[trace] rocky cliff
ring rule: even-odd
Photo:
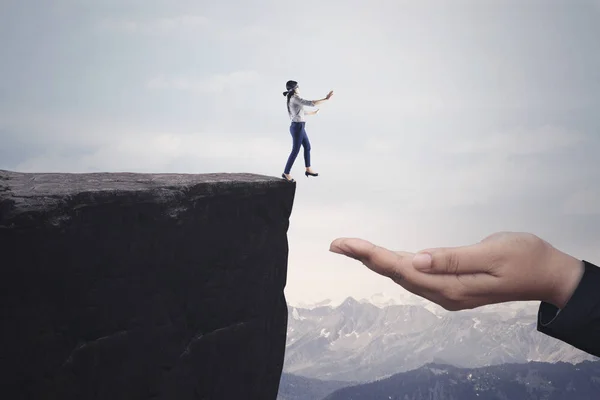
[[[28,174],[0,171],[0,323],[0,399],[180,399],[276,399],[284,355],[288,311],[284,295],[288,248],[286,235],[296,186],[276,178],[247,174],[176,175],[172,174]]]

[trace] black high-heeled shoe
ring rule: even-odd
[[[314,176],[315,177],[319,175],[318,173],[313,173],[306,171],[305,170],[305,175],[306,177],[310,176]]]
[[[296,181],[292,178],[293,179],[288,179],[284,173],[282,174],[282,178],[286,180],[288,182],[294,182]]]

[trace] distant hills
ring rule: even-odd
[[[550,364],[544,363],[509,364],[471,369],[463,369],[446,365],[430,364],[412,371],[397,374],[380,381],[343,388],[332,393],[321,399],[315,398],[306,398],[302,400],[566,400],[589,400],[600,399],[600,362],[591,362],[587,361],[576,365],[565,363]]]
[[[334,381],[325,381],[297,376],[290,374],[283,373],[281,377],[279,392],[277,400],[319,400],[341,388],[347,387],[353,383],[348,382]]]
[[[289,307],[288,331],[284,372],[290,374],[323,380],[368,382],[398,373],[416,369],[428,363],[446,364],[458,367],[472,368],[511,363],[525,363],[529,361],[578,363],[596,358],[555,339],[538,332],[536,328],[536,313],[538,304],[516,304],[496,305],[468,311],[442,313],[423,304],[400,305],[383,298],[377,298],[377,304],[348,298],[337,306],[313,306],[309,308]]]

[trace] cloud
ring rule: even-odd
[[[530,155],[550,153],[577,145],[583,143],[586,139],[585,135],[577,131],[557,126],[546,125],[533,128],[529,128],[519,127],[508,130],[491,132],[469,140],[464,140],[448,141],[446,149],[447,153],[464,154],[488,154],[492,153],[502,155]]]
[[[158,35],[177,32],[188,33],[208,28],[210,22],[208,18],[200,15],[186,14],[173,17],[154,18],[142,19],[105,19],[100,22],[98,26],[101,30],[149,35]]]
[[[574,193],[565,201],[564,212],[569,215],[593,215],[600,216],[600,188],[589,188],[587,189],[581,190]]]
[[[268,169],[274,162],[273,154],[281,154],[279,165],[284,162],[290,147],[288,141],[272,139],[278,135],[248,135],[244,133],[222,133],[218,135],[208,132],[197,132],[191,133],[118,130],[111,132],[109,139],[86,146],[81,145],[77,148],[64,151],[64,145],[60,143],[47,147],[39,153],[16,165],[13,169],[24,172],[46,171],[65,172],[112,171],[155,171],[177,169],[176,165],[186,165],[189,171],[206,171],[212,166],[224,171]],[[179,168],[179,172],[185,172],[184,168]]]
[[[238,40],[250,41],[259,40],[266,40],[272,37],[272,30],[265,25],[255,24],[242,24],[238,23],[233,26],[224,25],[204,15],[190,14],[185,14],[176,16],[157,18],[110,18],[99,20],[95,26],[97,32],[109,32],[148,36],[160,36],[178,34],[210,33],[210,39],[218,39],[227,41]]]
[[[185,91],[204,94],[215,93],[221,93],[227,90],[234,89],[238,89],[245,86],[257,84],[261,76],[255,71],[236,71],[230,73],[218,74],[202,79],[183,77],[174,77],[158,76],[148,81],[147,88],[152,89],[169,89]]]
[[[394,200],[402,205],[403,209],[415,212],[448,212],[457,208],[472,207],[505,207],[509,205],[536,202],[542,196],[552,194],[543,205],[548,210],[561,208],[564,197],[574,189],[580,187],[581,181],[597,164],[591,159],[583,158],[582,153],[589,146],[593,147],[592,136],[560,126],[543,125],[529,128],[517,127],[511,129],[462,134],[435,135],[425,140],[412,137],[405,142],[394,138],[376,137],[366,138],[363,148],[373,156],[369,163],[371,169],[388,171],[400,189],[389,191],[395,194]],[[572,161],[578,154],[581,159],[576,165]],[[386,208],[395,207],[390,203]]]

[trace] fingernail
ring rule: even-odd
[[[430,254],[426,253],[418,253],[413,257],[412,264],[414,268],[421,270],[425,270],[431,268],[432,260],[432,258]]]
[[[331,252],[347,256],[348,257],[360,261],[359,259],[352,251],[348,246],[343,245],[341,246],[330,246],[330,250]]]
[[[330,246],[330,247],[329,251],[335,253],[340,254],[344,254],[344,253],[339,247],[335,246]]]

